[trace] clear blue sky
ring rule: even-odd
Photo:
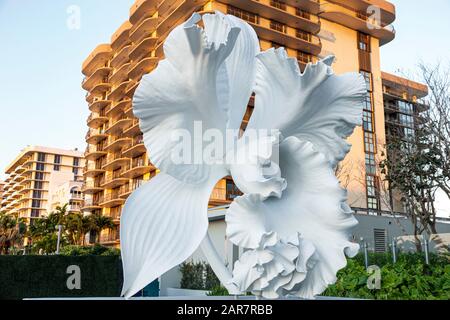
[[[40,145],[85,150],[84,136],[87,130],[85,123],[88,113],[87,105],[84,99],[85,93],[80,86],[82,80],[81,69],[82,62],[97,44],[109,41],[111,35],[128,16],[132,0],[0,0],[0,62],[1,66],[0,77],[0,171],[0,178],[4,177],[3,170],[22,148],[28,145]],[[427,62],[449,58],[450,48],[449,36],[450,30],[450,0],[435,0],[427,2],[414,0],[393,0],[397,7],[397,19],[395,23],[397,38],[391,43],[382,48],[382,66],[384,70],[394,72],[399,69],[406,73],[413,72],[420,58]],[[80,7],[80,30],[70,30],[66,24],[69,15],[66,10],[72,5]]]

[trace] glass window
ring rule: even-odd
[[[364,110],[363,113],[363,127],[364,131],[374,132],[373,128],[373,124],[372,113],[371,111]]]
[[[371,153],[375,153],[375,137],[374,133],[370,132],[364,132],[364,140],[365,152]]]
[[[363,76],[366,83],[366,89],[371,92],[373,89],[372,78],[372,74],[370,72],[362,71],[361,69],[360,74]]]
[[[297,51],[297,57],[298,61],[302,62],[303,63],[308,63],[312,61],[312,57],[311,54],[303,52],[304,51]]]
[[[310,13],[299,8],[296,8],[296,15],[305,19],[306,19],[310,20],[311,16]]]
[[[32,208],[40,208],[41,206],[41,200],[33,199],[32,202]]]
[[[36,170],[39,171],[44,171],[45,164],[40,162],[38,163],[36,163]]]
[[[45,162],[46,160],[46,154],[44,153],[40,153],[42,152],[38,153],[38,159],[37,161],[41,162]]]
[[[226,180],[226,199],[228,200],[232,200],[236,198],[237,197],[242,195],[242,193],[237,187],[232,180]]]
[[[270,28],[273,30],[280,31],[278,32],[286,33],[286,25],[280,22],[273,20],[271,20],[270,23]]]
[[[359,32],[358,35],[358,49],[363,51],[370,52],[370,36]]]
[[[304,40],[310,42],[312,37],[311,33],[298,29],[296,29],[296,37]]]
[[[44,173],[42,172],[36,172],[35,175],[35,180],[44,180]]]
[[[365,157],[366,173],[369,174],[375,175],[376,173],[376,166],[375,155],[372,153],[367,153],[366,152]]]
[[[371,111],[373,111],[372,104],[372,100],[370,91],[369,93],[368,91],[365,97],[364,104],[363,108],[366,110]]]
[[[227,13],[233,15],[242,19],[249,22],[254,23],[259,23],[259,16],[253,13],[231,6],[228,6],[227,9]]]
[[[271,6],[277,8],[281,10],[286,10],[286,4],[283,2],[276,0],[271,0],[270,3]]]

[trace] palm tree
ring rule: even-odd
[[[15,216],[2,212],[0,215],[0,254],[8,254],[11,247],[15,248],[15,245],[23,240],[24,235],[26,231],[26,226],[23,221],[23,220]]]
[[[106,216],[93,214],[89,216],[91,217],[93,226],[92,230],[96,232],[96,243],[100,242],[100,234],[102,230],[108,229],[112,229],[116,226],[115,225],[112,218]]]

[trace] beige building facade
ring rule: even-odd
[[[380,198],[382,191],[380,187],[381,176],[376,164],[382,154],[377,146],[386,143],[384,100],[382,72],[380,68],[380,47],[387,44],[395,38],[395,31],[391,24],[395,21],[396,14],[394,5],[384,0],[288,0],[281,1],[261,0],[222,0],[218,1],[196,0],[137,0],[130,9],[129,19],[122,24],[112,36],[110,43],[98,45],[83,64],[82,71],[85,76],[82,86],[87,92],[86,98],[91,114],[86,122],[88,127],[84,192],[87,198],[83,209],[88,212],[110,216],[116,221],[117,228],[103,234],[104,244],[118,245],[120,216],[123,204],[130,193],[155,175],[159,171],[147,160],[150,155],[145,148],[137,119],[133,116],[131,104],[134,92],[144,74],[151,72],[163,57],[163,43],[169,32],[177,25],[184,21],[194,12],[212,12],[216,10],[242,18],[254,27],[259,37],[262,50],[281,46],[285,47],[289,55],[297,59],[302,70],[310,63],[333,54],[336,58],[333,68],[337,74],[348,72],[360,72],[366,80],[367,92],[362,127],[357,128],[348,141],[354,146],[346,159],[339,166],[337,174],[342,184],[349,190],[349,203],[355,210],[373,214],[386,209]],[[222,179],[211,194],[210,206],[228,205],[239,193],[231,179]],[[252,112],[253,104],[251,99],[243,124],[244,128]]]
[[[18,156],[12,161],[5,170],[7,177],[5,181],[4,193],[4,197],[2,201],[3,210],[8,213],[17,215],[22,218],[28,223],[32,223],[32,221],[46,215],[55,209],[54,202],[54,197],[62,186],[67,183],[78,183],[79,189],[83,178],[83,171],[85,166],[83,153],[76,150],[65,150],[61,149],[37,146],[29,146],[22,150]]]

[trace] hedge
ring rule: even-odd
[[[57,256],[16,256],[0,255],[0,299],[46,298],[57,297],[119,297],[123,281],[122,268],[122,264],[119,256],[65,256],[61,255]],[[67,273],[67,268],[72,265],[79,266],[81,278],[81,289],[74,289],[70,290],[67,286],[67,280],[72,275]]]

